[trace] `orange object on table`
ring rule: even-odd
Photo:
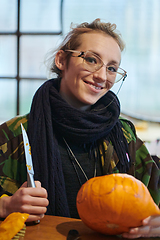
[[[30,214],[24,213],[14,212],[7,216],[3,222],[1,222],[0,227],[0,240],[9,240],[13,238],[24,226],[24,224],[27,219],[29,215]]]

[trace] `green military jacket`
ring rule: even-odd
[[[25,158],[21,128],[21,122],[27,131],[28,120],[29,114],[27,114],[23,116],[18,116],[4,123],[0,127],[0,196],[5,193],[6,194],[11,195],[26,181],[27,177]],[[122,128],[123,131],[128,143],[130,155],[132,160],[132,165],[128,173],[132,175],[143,182],[148,188],[153,198],[158,206],[160,202],[160,178],[159,161],[155,162],[150,155],[147,149],[142,141],[136,136],[135,129],[132,123],[125,119],[120,118],[123,127]],[[99,146],[99,151],[101,156],[101,160],[104,171],[104,174],[118,173],[118,170],[116,166],[118,162],[117,156],[112,146],[112,144],[104,141],[102,145]]]

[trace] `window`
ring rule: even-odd
[[[121,111],[125,114],[134,117],[146,120],[160,122],[160,99],[159,95],[160,87],[160,82],[159,78],[160,74],[160,69],[159,65],[160,59],[160,29],[159,25],[160,19],[160,0],[133,0],[101,0],[97,1],[89,0],[78,0],[74,1],[69,0],[65,0],[63,8],[63,25],[64,33],[68,31],[71,22],[76,23],[80,23],[85,21],[89,22],[96,18],[100,18],[107,22],[116,23],[118,29],[121,33],[127,47],[122,55],[122,60],[121,67],[125,69],[128,73],[128,75],[118,95],[121,103]],[[115,84],[114,91],[117,92],[118,88]]]
[[[25,114],[29,111],[32,98],[36,90],[47,78],[47,76],[44,61],[46,52],[55,47],[57,42],[62,35],[62,1],[58,0],[54,1],[50,0],[11,0],[0,0],[0,87],[1,91],[0,98],[0,122],[2,122],[13,117],[18,114]]]
[[[35,91],[47,78],[46,69],[44,64],[45,54],[56,46],[64,35],[69,31],[71,22],[75,23],[80,23],[86,21],[92,21],[96,18],[100,18],[105,21],[117,24],[117,28],[122,34],[122,36],[126,43],[126,49],[122,55],[122,60],[121,67],[128,71],[128,76],[119,94],[119,98],[121,103],[121,111],[125,114],[146,120],[160,122],[160,102],[159,95],[160,83],[159,79],[160,71],[159,65],[160,59],[160,30],[159,26],[160,18],[160,0],[136,0],[132,1],[126,0],[101,0],[97,1],[89,0],[44,0],[0,0],[0,87],[1,91],[0,98],[0,122],[4,121],[18,114],[23,114],[29,111],[32,98]],[[112,89],[117,93],[118,85]]]

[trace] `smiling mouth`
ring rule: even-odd
[[[97,90],[102,90],[103,88],[103,87],[96,84],[95,84],[88,82],[84,81],[85,83],[92,86],[93,87]]]

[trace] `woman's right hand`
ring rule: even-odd
[[[27,182],[26,182],[11,196],[2,197],[0,200],[0,217],[2,218],[6,218],[10,213],[15,212],[28,213],[29,215],[29,219],[28,217],[27,222],[35,221],[39,220],[44,217],[45,212],[46,213],[49,202],[47,198],[47,190],[41,187],[41,183],[39,181],[35,181],[36,187],[37,188],[27,187]]]

